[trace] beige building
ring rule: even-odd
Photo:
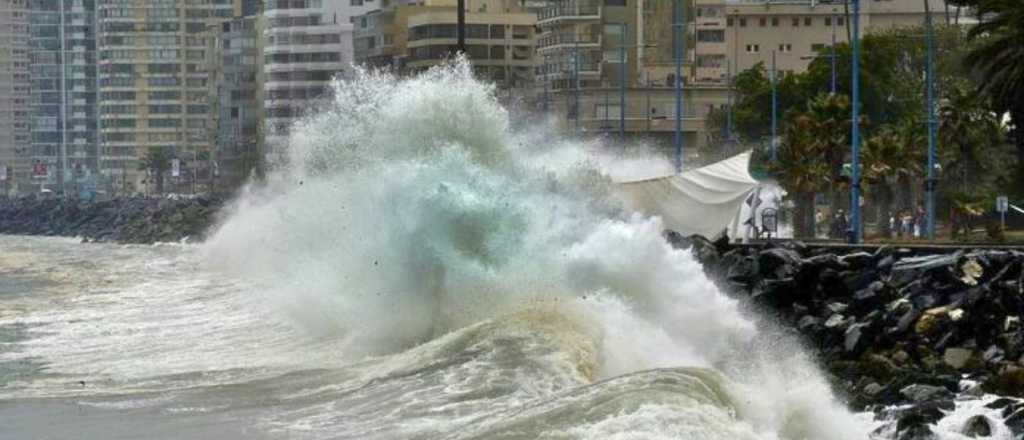
[[[30,116],[28,108],[30,95],[29,68],[29,27],[28,0],[0,0],[0,196],[15,192],[21,184],[27,185],[30,179],[29,166],[29,151],[31,143]]]
[[[826,0],[696,0],[697,79],[704,81],[724,81],[730,70],[734,73],[747,69],[760,62],[770,67],[774,51],[778,71],[799,72],[805,70],[816,55],[829,49],[834,38],[837,43],[847,43],[851,24],[846,12],[853,13],[841,0],[830,1]],[[861,30],[862,34],[904,26],[921,26],[924,20],[924,5],[922,0],[862,0],[861,5]],[[936,22],[944,17],[944,4],[942,0],[929,0]]]
[[[239,0],[125,0],[117,2],[97,2],[98,23],[99,130],[101,141],[100,173],[111,177],[116,192],[151,192],[155,181],[154,170],[140,170],[140,164],[150,150],[159,147],[180,161],[178,176],[166,171],[165,191],[188,192],[195,188],[209,162],[210,145],[207,130],[212,128],[208,100],[210,73],[207,57],[208,26],[227,20],[239,9]]]
[[[359,63],[381,67],[390,67],[403,74],[416,73],[438,64],[454,50],[457,44],[457,17],[456,0],[385,1],[380,8],[354,18],[356,59]],[[466,2],[466,52],[479,77],[492,80],[501,88],[529,88],[533,82],[535,63],[534,58],[536,13],[531,12],[537,2],[523,2],[519,0],[472,0]]]

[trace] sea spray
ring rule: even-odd
[[[661,220],[629,214],[611,200],[610,161],[586,155],[590,146],[565,140],[551,140],[553,152],[542,152],[538,134],[511,132],[506,111],[495,101],[493,86],[474,80],[468,62],[457,61],[405,80],[377,72],[359,72],[353,80],[336,82],[332,104],[294,126],[284,161],[270,177],[266,187],[248,192],[204,249],[210,262],[233,274],[256,279],[267,286],[262,296],[320,338],[345,340],[343,356],[355,362],[367,355],[394,355],[478,323],[504,319],[538,303],[553,304],[553,312],[580,315],[599,349],[592,378],[613,378],[658,367],[701,367],[725,372],[725,380],[707,379],[726,390],[732,402],[707,420],[733,419],[739,430],[763,438],[867,438],[863,428],[833,402],[826,383],[797,348],[782,354],[765,353],[765,340],[732,300],[717,290],[688,252],[673,249],[663,241]],[[671,414],[696,411],[683,401],[660,407],[632,405],[640,420],[656,414],[683,424]],[[684,432],[715,432],[707,426]],[[685,419],[698,425],[706,418]],[[595,420],[595,429],[609,428]],[[560,160],[536,160],[547,155]]]

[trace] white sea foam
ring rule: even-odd
[[[656,368],[679,366],[717,368],[730,373],[728,388],[747,396],[734,401],[739,421],[763,438],[866,438],[866,428],[833,402],[826,383],[797,349],[781,344],[773,348],[787,353],[767,353],[752,321],[742,315],[734,301],[719,292],[690,255],[664,244],[661,221],[624,213],[607,197],[615,164],[606,156],[587,154],[595,146],[551,139],[551,152],[536,143],[543,135],[511,132],[506,111],[495,101],[492,86],[473,80],[468,63],[458,62],[402,81],[380,73],[362,72],[353,80],[336,84],[334,102],[297,126],[290,142],[287,159],[270,177],[267,187],[249,192],[236,203],[235,212],[205,246],[208,260],[234,275],[257,278],[271,286],[264,298],[319,337],[345,339],[344,355],[354,360],[363,356],[394,354],[472,324],[508,315],[540,303],[558,305],[559,312],[580,315],[600,349],[594,379]],[[625,421],[612,419],[582,429],[615,432]],[[658,413],[645,406],[636,416],[638,424]]]

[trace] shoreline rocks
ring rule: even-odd
[[[942,253],[932,249],[882,247],[869,251],[862,248],[835,249],[808,246],[799,242],[769,243],[758,246],[728,244],[693,236],[670,239],[675,247],[691,248],[709,276],[727,293],[778,318],[781,323],[799,333],[833,381],[837,392],[855,411],[897,405],[926,408],[952,401],[955,395],[962,395],[960,381],[967,378],[979,384],[972,392],[1024,398],[1024,326],[1020,325],[1024,309],[1024,251],[1008,249],[951,249]],[[986,431],[981,420],[973,421],[972,434]],[[918,429],[907,426],[909,438],[916,438]]]
[[[171,197],[158,198],[130,197],[93,202],[82,202],[70,199],[30,197],[0,199],[0,234],[77,237],[82,237],[83,241],[147,244],[161,242],[202,241],[209,229],[216,221],[217,214],[226,201],[219,196]]]

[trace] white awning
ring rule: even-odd
[[[737,220],[744,202],[759,183],[748,172],[751,153],[747,152],[728,159],[697,169],[678,174],[637,181],[616,182],[617,194],[629,209],[648,215],[662,217],[665,227],[686,235],[698,234],[710,238],[717,238],[725,229],[730,229],[730,236],[736,237]]]

